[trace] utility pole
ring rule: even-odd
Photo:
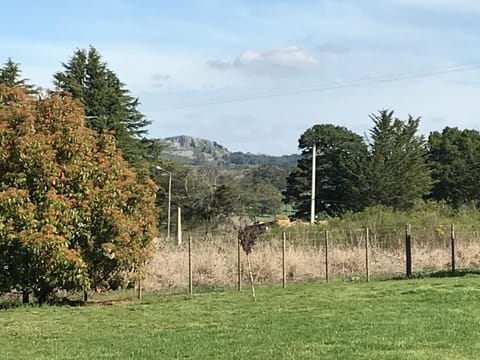
[[[316,144],[314,143],[312,147],[312,172],[311,176],[312,180],[311,195],[311,213],[310,222],[312,225],[315,221],[315,204],[316,174]]]
[[[170,240],[171,222],[171,207],[172,187],[172,173],[173,172],[169,171],[169,176],[168,195],[168,201],[167,220],[167,239]]]

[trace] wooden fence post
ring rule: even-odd
[[[410,278],[412,274],[412,264],[411,243],[411,228],[409,223],[405,228],[405,240],[406,260],[406,278]]]
[[[365,251],[366,269],[366,281],[368,282],[370,281],[369,264],[369,229],[367,226],[365,234]]]
[[[240,291],[241,291],[241,281],[242,276],[241,265],[241,246],[240,241],[241,240],[237,239],[237,290]]]
[[[455,256],[455,229],[454,224],[451,224],[451,269],[452,273],[455,273],[456,269]]]
[[[328,284],[329,280],[328,254],[329,241],[328,236],[328,230],[325,230],[325,269],[325,279]]]
[[[282,285],[284,289],[286,286],[286,268],[285,261],[286,243],[286,234],[284,230],[282,233]]]
[[[189,294],[192,295],[193,293],[193,283],[192,264],[192,252],[191,248],[192,242],[192,236],[190,235],[188,239],[188,262],[189,282]]]

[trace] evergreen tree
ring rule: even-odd
[[[316,212],[331,215],[336,215],[351,210],[361,210],[364,205],[362,187],[364,183],[362,170],[367,154],[367,148],[360,136],[343,127],[326,124],[316,125],[304,132],[299,140],[299,147],[302,151],[302,156],[297,166],[289,175],[287,179],[287,188],[284,194],[286,203],[292,203],[297,210],[297,217],[306,218],[310,215],[312,147],[315,143],[317,148],[316,159]]]
[[[480,188],[477,181],[480,177],[480,132],[476,130],[462,130],[446,127],[441,133],[437,132],[431,133],[428,140],[429,149],[428,156],[428,160],[432,170],[432,175],[434,182],[431,197],[436,200],[443,200],[456,208],[470,202],[478,202],[480,199]]]
[[[28,79],[21,78],[21,74],[20,65],[16,63],[10,58],[8,58],[4,65],[0,70],[0,83],[9,86],[21,86],[27,89],[31,92],[33,92],[33,86],[28,84],[27,85]]]
[[[54,74],[54,83],[62,92],[71,94],[75,98],[80,100],[85,108],[85,117],[86,125],[99,133],[110,132],[114,134],[117,144],[121,149],[125,158],[133,165],[138,165],[139,161],[149,159],[157,143],[145,138],[147,131],[146,127],[151,123],[138,109],[139,100],[131,96],[129,92],[114,72],[109,69],[95,48],[91,47],[87,49],[77,49],[68,63],[63,63],[64,71]]]
[[[370,148],[368,166],[367,191],[369,203],[373,205],[383,205],[401,209],[407,208],[412,205],[415,200],[420,199],[429,194],[432,185],[431,172],[426,162],[427,148],[423,137],[416,135],[420,119],[411,116],[405,121],[395,118],[393,111],[383,110],[376,114],[369,115],[375,124],[371,131]]]
[[[417,200],[429,195],[432,185],[431,171],[426,161],[427,153],[426,143],[423,137],[416,135],[420,119],[411,117],[404,121],[393,117],[393,111],[384,110],[370,116],[374,123],[369,144],[365,143],[361,137],[344,128],[328,124],[316,125],[300,136],[299,147],[302,151],[302,157],[287,179],[287,188],[284,194],[284,201],[291,204],[296,208],[298,217],[306,218],[310,215],[312,147],[315,143],[317,148],[316,159],[317,164],[316,175],[316,211],[331,215],[337,215],[349,211],[358,211],[367,206],[382,205],[400,209],[408,208]]]

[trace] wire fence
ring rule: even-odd
[[[442,276],[463,275],[467,273],[480,273],[480,226],[440,226],[425,227],[414,226],[325,230],[318,228],[286,228],[282,231],[274,228],[265,232],[257,241],[250,256],[250,260],[254,281],[258,283],[277,283],[287,287],[290,282],[308,281],[325,282],[334,280],[359,281],[426,276]],[[152,257],[145,267],[144,277],[135,283],[135,287],[118,292],[89,292],[88,298],[91,303],[108,303],[141,296],[143,290],[167,292],[200,292],[229,287],[240,289],[249,281],[246,256],[239,244],[236,231],[215,234],[185,233],[180,246],[175,239],[157,238]],[[0,305],[21,300],[21,292],[0,294]],[[78,293],[73,297],[81,303],[81,298],[88,294]]]
[[[338,279],[349,281],[368,281],[377,279],[425,276],[445,276],[480,270],[480,229],[472,226],[449,226],[413,227],[407,226],[401,227],[321,230],[311,231],[287,228],[282,232],[268,231],[259,238],[250,256],[254,280],[260,283],[284,283],[302,281],[327,281]],[[147,276],[144,283],[146,288],[155,290],[198,291],[215,287],[236,286],[241,288],[241,283],[248,281],[247,267],[245,254],[239,249],[236,233],[227,233],[216,235],[196,233],[184,234],[184,242],[179,246],[165,239],[159,240],[153,257],[147,266]]]

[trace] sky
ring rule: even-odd
[[[95,47],[108,65],[141,103],[140,109],[152,123],[149,128],[149,137],[161,138],[179,135],[187,135],[213,140],[233,151],[278,155],[298,153],[298,137],[314,124],[328,123],[345,127],[365,137],[373,125],[369,115],[383,109],[392,109],[399,118],[421,117],[419,133],[427,135],[432,131],[440,131],[447,126],[480,129],[480,1],[474,0],[244,0],[191,0],[187,1],[145,0],[98,0],[70,1],[44,0],[40,1],[15,1],[2,4],[3,15],[0,24],[0,60],[3,64],[10,57],[21,66],[22,75],[35,85],[52,88],[52,75],[61,69],[77,48]]]

